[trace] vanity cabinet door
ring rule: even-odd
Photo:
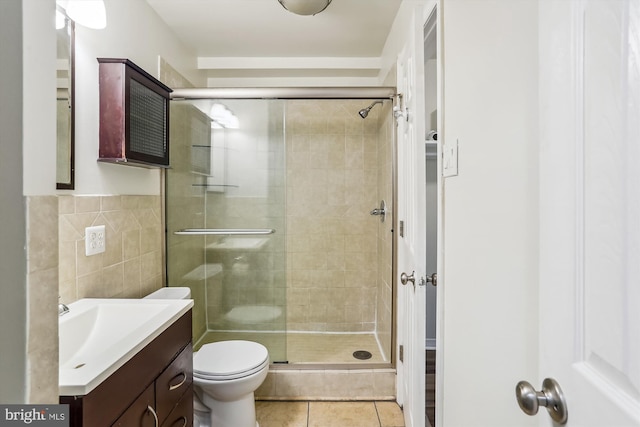
[[[157,412],[160,424],[162,424],[169,414],[176,406],[181,398],[190,387],[193,380],[193,364],[192,345],[188,344],[164,371],[160,375],[155,381],[156,403]]]
[[[162,427],[189,427],[193,426],[193,390],[191,385],[186,391],[187,391],[182,397],[175,408],[168,416],[162,425]]]
[[[158,426],[157,417],[154,407],[155,399],[154,388],[154,384],[151,384],[118,419],[113,425],[115,427],[153,427]]]

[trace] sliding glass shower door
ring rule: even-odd
[[[273,100],[174,100],[171,104],[171,167],[166,176],[167,251],[168,286],[189,286],[194,298],[194,342],[196,349],[203,343],[232,339],[247,339],[260,342],[267,346],[272,361],[286,361],[286,294],[284,238],[285,214],[285,158],[283,101]]]
[[[171,101],[171,166],[166,175],[167,268],[169,286],[190,286],[194,300],[194,342],[196,351],[202,343],[238,339],[260,342],[268,348],[271,361],[309,367],[332,364],[341,366],[388,364],[392,358],[394,293],[393,282],[394,175],[393,170],[395,125],[391,99],[377,98],[340,99],[211,99],[175,99]],[[386,215],[379,215],[384,203]]]

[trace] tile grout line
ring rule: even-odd
[[[382,425],[381,421],[380,416],[376,402],[374,400],[373,405],[374,403],[374,408],[376,412],[376,415],[378,419],[378,422],[379,426],[383,426]]]

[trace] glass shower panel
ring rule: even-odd
[[[393,177],[393,145],[394,125],[391,101],[367,100],[298,99],[287,101],[286,110],[287,190],[287,205],[288,339],[288,359],[290,363],[304,364],[321,363],[382,363],[390,361],[393,305],[392,281]],[[381,200],[385,200],[388,210],[386,221],[381,223],[379,216],[370,215],[371,210],[380,206]],[[369,105],[374,105],[363,118],[358,112]]]
[[[186,228],[205,228],[205,188],[199,185],[203,179],[203,175],[197,171],[193,161],[194,151],[207,149],[200,147],[208,145],[208,135],[210,131],[210,118],[192,104],[171,102],[170,129],[170,149],[171,169],[167,169],[165,192],[167,271],[167,286],[182,286],[189,287],[194,301],[193,314],[193,340],[194,344],[206,331],[206,315],[205,294],[207,271],[204,249],[205,241],[204,236],[184,236],[173,233]]]
[[[171,152],[172,168],[167,171],[167,255],[169,286],[186,285],[191,287],[196,305],[194,312],[194,340],[196,348],[205,343],[231,339],[246,339],[260,342],[268,348],[272,362],[286,361],[286,297],[284,239],[285,216],[284,103],[277,100],[203,100],[175,101],[171,103],[172,129]],[[174,234],[186,229],[192,229],[185,234]],[[188,253],[179,253],[185,248],[189,248]]]
[[[283,362],[309,367],[332,364],[374,365],[388,363],[392,357],[393,315],[393,263],[394,185],[393,170],[395,125],[391,100],[361,99],[199,99],[171,101],[171,166],[166,175],[167,249],[168,282],[170,286],[190,286],[194,300],[194,341],[196,351],[202,344],[223,340],[244,339],[262,343],[268,348],[272,362]],[[384,223],[370,211],[386,201],[387,213]],[[364,118],[360,112],[368,108]]]

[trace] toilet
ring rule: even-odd
[[[257,342],[238,340],[228,340],[203,345],[193,356],[194,410],[194,427],[258,427],[255,412],[254,392],[264,381],[268,373],[269,363],[268,349]],[[164,287],[145,297],[157,299],[179,299],[190,298],[190,289],[185,287]]]
[[[144,299],[191,299],[191,292],[190,288],[186,287],[163,287],[142,298]]]
[[[205,344],[194,354],[193,363],[193,379],[196,396],[209,411],[209,419],[204,418],[202,413],[197,413],[193,424],[203,427],[258,427],[255,412],[254,392],[264,381],[267,375],[269,366],[269,357],[267,349],[261,344],[249,341],[234,340]]]

